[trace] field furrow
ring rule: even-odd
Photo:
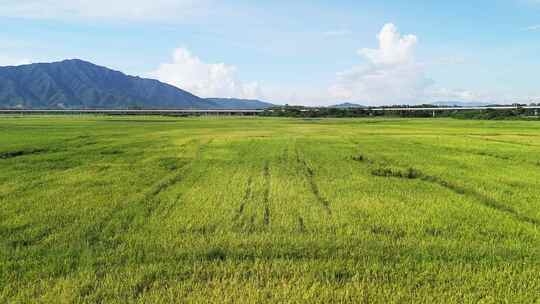
[[[539,125],[534,122],[485,122],[444,119],[317,119],[101,117],[34,117],[0,119],[0,303],[57,303],[131,303],[284,302],[345,303],[350,302],[421,303],[532,303],[540,301],[540,208]]]

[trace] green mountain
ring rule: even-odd
[[[252,100],[229,98],[206,98],[205,101],[212,103],[212,109],[264,109],[276,106],[272,104],[258,100]]]
[[[481,107],[490,105],[493,103],[481,102],[469,102],[451,101],[438,101],[440,102],[435,102],[430,105],[449,107]]]
[[[75,59],[51,63],[41,63],[18,66],[0,67],[0,108],[51,109],[117,109],[134,108],[157,109],[233,109],[244,108],[248,109],[261,107],[266,103],[259,103],[251,101],[214,99],[207,100],[196,96],[188,92],[156,80],[130,76],[118,71],[113,70],[84,61]]]
[[[359,104],[352,103],[346,102],[344,103],[338,104],[330,106],[328,107],[331,108],[345,109],[358,108],[365,108],[367,107]]]

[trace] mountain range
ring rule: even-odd
[[[247,99],[225,98],[206,98],[205,101],[211,104],[211,109],[263,109],[270,108],[276,105],[258,100]]]
[[[481,107],[485,106],[492,105],[492,103],[480,102],[469,102],[451,101],[441,101],[437,102],[430,104],[436,106],[451,107]]]
[[[187,109],[263,109],[273,107],[273,104],[257,100],[250,100],[230,98],[201,98],[177,87],[155,80],[132,76],[79,59],[73,59],[59,62],[47,63],[40,63],[17,66],[0,67],[0,108],[45,109]],[[490,103],[480,102],[440,101],[431,104],[435,106],[466,107],[486,106]],[[366,107],[359,104],[347,102],[329,107],[345,109]]]
[[[344,109],[361,108],[365,108],[367,107],[359,104],[347,102],[343,103],[330,106],[328,107],[331,108]]]
[[[201,98],[174,86],[163,83],[157,80],[135,77],[81,60],[74,59],[51,63],[41,63],[17,66],[0,67],[0,108],[49,109],[118,109],[133,108],[156,109],[261,109],[273,106],[272,104],[256,100],[229,99],[217,98]]]

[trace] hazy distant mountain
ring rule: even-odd
[[[72,109],[90,108],[109,109],[119,108],[174,109],[221,109],[225,108],[234,109],[246,107],[255,108],[265,103],[250,101],[216,99],[206,100],[173,86],[155,80],[129,76],[119,72],[87,62],[75,59],[52,63],[44,63],[6,67],[0,67],[0,108],[55,109],[61,108]]]
[[[329,106],[329,108],[338,108],[342,109],[353,108],[365,108],[367,107],[359,104],[350,103],[346,102],[347,103],[343,103],[335,105]]]
[[[212,108],[219,109],[263,109],[270,108],[276,105],[258,100],[252,100],[229,98],[206,98],[205,101],[212,103]]]
[[[457,107],[478,107],[491,105],[493,103],[477,102],[468,102],[450,101],[442,101],[438,102],[435,102],[431,105],[438,106]]]

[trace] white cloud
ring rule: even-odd
[[[277,104],[314,105],[328,104],[329,97],[326,88],[303,87],[298,85],[274,84],[266,83],[262,85],[257,82],[245,82],[240,79],[237,67],[223,63],[209,63],[205,62],[185,48],[177,48],[173,54],[172,62],[161,64],[155,71],[151,72],[148,76],[188,91],[201,97],[241,98],[248,99],[259,99]]]
[[[426,93],[427,98],[426,102],[445,101],[479,102],[483,102],[496,104],[529,103],[538,101],[539,99],[537,95],[529,94],[517,94],[514,92],[495,91],[491,90],[487,91],[478,90],[456,89],[451,89],[440,87],[434,87],[428,89]]]
[[[359,55],[363,56],[369,60],[373,65],[395,65],[412,63],[414,60],[414,53],[418,40],[416,36],[412,35],[401,36],[396,26],[391,23],[387,23],[382,29],[377,38],[379,42],[379,49],[370,49],[364,48],[358,51]]]
[[[475,92],[467,90],[459,89],[435,88],[428,91],[432,101],[483,101],[488,102],[493,100],[487,93],[483,93]]]
[[[369,49],[365,48],[358,51],[358,54],[367,60],[367,65],[354,67],[337,75],[337,81],[330,89],[330,95],[335,98],[369,104],[417,103],[425,99],[426,89],[433,84],[433,81],[426,77],[423,65],[417,62],[415,58],[415,49],[419,39],[413,35],[402,36],[394,24],[389,23],[384,26],[377,37],[380,46],[376,49]]]
[[[122,20],[175,20],[179,18],[185,18],[195,14],[211,0],[155,0],[151,1],[143,0],[39,0],[0,0],[0,15],[10,17],[71,19],[76,18],[92,18]]]
[[[171,62],[161,64],[150,76],[191,92],[202,97],[230,97],[266,100],[271,102],[310,105],[325,105],[348,101],[369,105],[392,104],[410,104],[431,102],[440,100],[473,101],[489,101],[494,100],[488,93],[477,93],[467,90],[455,90],[435,86],[433,81],[426,76],[425,70],[430,66],[438,64],[453,64],[463,63],[465,59],[453,58],[445,58],[433,63],[421,63],[414,57],[418,41],[417,37],[413,35],[402,36],[393,24],[386,24],[378,36],[379,45],[377,49],[361,49],[357,53],[366,60],[366,64],[353,67],[348,70],[338,73],[335,83],[329,88],[324,86],[320,87],[276,84],[262,86],[256,82],[245,82],[240,79],[238,70],[235,66],[223,63],[209,63],[205,62],[185,48],[175,50]]]
[[[156,71],[150,73],[150,76],[185,90],[202,97],[228,97],[253,99],[260,98],[262,94],[259,84],[255,82],[244,82],[239,79],[236,67],[222,63],[206,63],[185,48],[179,48],[174,51],[172,62],[161,64]]]
[[[522,30],[526,31],[540,31],[540,25],[534,25],[527,27]]]
[[[303,105],[308,106],[315,106],[335,104],[337,102],[328,95],[328,90],[324,86],[320,87],[306,86],[295,84],[285,84],[273,85],[265,84],[260,99],[269,101],[275,104]]]
[[[416,59],[415,50],[418,44],[418,38],[413,35],[401,35],[396,26],[390,23],[385,25],[377,37],[379,44],[378,48],[374,49],[363,48],[357,53],[367,61],[365,65],[353,67],[346,71],[338,73],[336,82],[329,90],[331,96],[346,101],[351,101],[369,105],[394,104],[411,104],[428,103],[438,101],[475,101],[499,103],[528,102],[534,98],[525,95],[520,96],[506,92],[484,91],[465,89],[457,89],[436,85],[434,81],[426,76],[427,69],[436,65],[453,65],[464,64],[468,60],[459,57],[445,58],[429,62],[422,62]],[[540,30],[540,27],[533,26],[527,30]]]

